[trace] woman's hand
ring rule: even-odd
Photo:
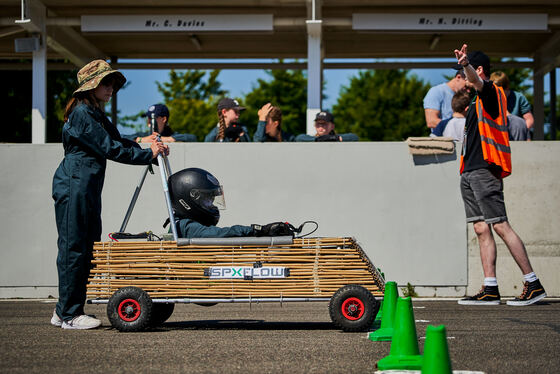
[[[137,138],[137,142],[140,143],[150,143],[156,140],[158,134],[154,132],[152,135]]]
[[[261,108],[258,112],[259,121],[266,121],[266,118],[268,114],[269,114],[273,107],[271,103],[267,103],[262,107]]]
[[[169,153],[169,147],[161,142],[153,141],[150,147],[154,156],[151,158],[155,158],[159,155],[157,154],[168,155]]]
[[[164,137],[162,135],[161,140],[165,143],[175,142],[176,141],[172,136]]]

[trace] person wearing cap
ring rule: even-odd
[[[77,77],[79,86],[66,106],[64,115],[65,121],[62,131],[62,140],[64,148],[64,157],[54,174],[52,186],[52,196],[54,200],[56,224],[58,233],[58,252],[57,261],[59,298],[51,319],[51,324],[66,329],[87,329],[99,327],[101,321],[85,314],[86,287],[90,269],[94,242],[101,240],[101,197],[107,160],[136,165],[148,165],[161,153],[168,154],[168,148],[161,142],[152,142],[149,149],[142,149],[137,143],[121,137],[115,125],[110,122],[103,110],[104,106],[126,81],[125,77],[103,60],[96,60],[89,63],[79,70]]]
[[[247,128],[239,124],[238,122],[240,111],[245,109],[244,107],[240,106],[237,100],[229,98],[224,98],[219,101],[217,109],[218,113],[219,122],[206,136],[204,142],[250,142]]]
[[[145,132],[124,136],[139,143],[150,143],[155,140],[158,134],[160,135],[162,142],[168,143],[173,142],[196,142],[197,140],[196,135],[185,133],[177,133],[172,130],[169,124],[169,118],[170,114],[167,106],[163,104],[155,104],[150,106],[144,116],[147,117],[147,126],[152,132]],[[151,121],[155,122],[153,125]]]
[[[449,81],[430,88],[423,100],[423,104],[427,126],[433,133],[433,129],[438,125],[440,121],[451,118],[453,114],[451,103],[455,93],[466,90],[467,86],[464,73],[461,69],[454,71],[454,77]]]
[[[334,117],[329,111],[321,111],[316,115],[315,122],[315,126],[316,132],[315,136],[305,134],[301,134],[296,137],[296,142],[322,142],[326,141],[333,142],[331,141],[340,142],[357,141],[359,140],[358,136],[352,133],[338,134],[335,131]]]
[[[274,106],[270,103],[267,103],[258,111],[259,121],[257,125],[257,129],[253,137],[253,142],[291,142],[295,141],[295,136],[282,130],[281,123],[282,125],[282,112],[280,108]]]
[[[511,150],[509,145],[507,123],[507,102],[503,89],[489,80],[490,61],[487,55],[479,51],[467,53],[467,45],[463,44],[462,48],[454,51],[458,64],[465,72],[466,77],[476,90],[476,99],[471,103],[467,112],[460,165],[461,182],[460,186],[468,223],[472,222],[478,239],[484,276],[484,284],[478,294],[459,300],[460,305],[489,305],[500,304],[500,295],[496,275],[496,264],[497,250],[492,230],[503,240],[522,272],[524,279],[524,286],[522,294],[513,300],[507,300],[508,305],[521,306],[533,304],[546,297],[546,293],[532,267],[523,242],[509,224],[504,202],[503,179],[512,173]]]

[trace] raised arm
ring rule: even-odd
[[[463,44],[461,50],[454,49],[454,52],[457,59],[457,63],[463,66],[466,77],[469,82],[472,83],[476,90],[480,92],[483,86],[483,81],[479,76],[476,71],[469,63],[467,55],[467,44]]]

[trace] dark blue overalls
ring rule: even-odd
[[[238,237],[244,237],[253,236],[253,230],[250,226],[236,225],[228,227],[205,226],[196,221],[186,218],[184,218],[177,221],[177,229],[179,237],[184,238],[215,238]]]
[[[58,252],[57,263],[59,282],[59,300],[56,306],[57,314],[64,320],[69,320],[78,315],[85,314],[83,309],[86,297],[86,287],[91,265],[93,242],[101,240],[101,198],[107,159],[127,164],[146,165],[152,161],[152,150],[142,149],[134,142],[121,138],[118,131],[101,110],[80,104],[74,108],[62,130],[62,138],[65,156],[53,176],[53,198],[55,202],[55,211],[58,234]]]

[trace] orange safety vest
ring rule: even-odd
[[[483,159],[488,163],[498,165],[501,169],[501,177],[504,178],[511,174],[512,169],[511,156],[511,150],[509,144],[509,137],[507,127],[507,101],[502,87],[494,85],[497,94],[499,111],[498,117],[494,119],[485,111],[480,98],[476,97],[476,108],[478,120],[478,127],[480,135],[483,154]],[[463,154],[460,160],[460,173],[462,174],[464,167]]]

